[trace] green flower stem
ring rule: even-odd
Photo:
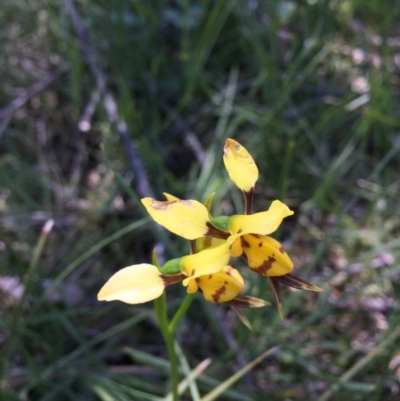
[[[186,296],[186,297],[172,319],[169,325],[169,330],[172,335],[174,333],[177,326],[184,315],[191,304],[194,298],[195,294],[190,294]]]
[[[174,343],[173,332],[169,328],[167,314],[166,297],[164,292],[160,297],[155,300],[155,306],[156,314],[160,327],[161,332],[163,336],[167,349],[167,351],[171,367],[172,393],[173,397],[173,401],[179,401],[178,390],[179,379],[178,372],[178,368],[177,357],[175,352]]]
[[[177,326],[191,304],[195,294],[188,294],[169,324],[168,322],[166,297],[164,292],[160,297],[155,300],[155,307],[157,319],[167,348],[167,351],[171,367],[171,375],[172,385],[173,401],[178,401],[179,399],[178,389],[179,381],[177,355],[174,346],[174,333]]]

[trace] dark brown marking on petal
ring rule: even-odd
[[[215,226],[209,221],[206,222],[207,229],[208,227],[206,234],[205,232],[204,236],[208,236],[216,238],[225,239],[227,239],[230,235],[231,234],[227,231],[225,231]]]
[[[224,281],[224,284],[228,284],[228,282],[226,281]]]
[[[237,233],[238,234],[240,234],[242,231],[242,229],[239,229]]]
[[[191,240],[189,241],[190,245],[191,253],[193,254],[197,252],[197,247],[196,240]]]
[[[170,275],[168,275],[160,274],[160,278],[163,280],[164,286],[170,285],[181,281],[186,277],[181,273],[178,274]]]
[[[212,295],[213,301],[214,302],[216,303],[219,302],[220,296],[225,293],[226,288],[227,287],[223,286],[219,289]]]
[[[256,238],[259,239],[260,237],[260,235],[256,234],[250,234],[251,236]]]
[[[242,247],[246,248],[250,248],[250,244],[242,237],[241,238],[241,243]]]
[[[253,187],[248,191],[244,191],[245,201],[245,206],[246,212],[245,210],[246,215],[251,215],[252,213],[252,205],[253,201],[254,187]]]
[[[226,271],[226,274],[230,276],[232,275],[232,270],[234,269],[230,266],[229,265]]]
[[[193,277],[195,273],[196,269],[193,269],[191,273],[190,277]]]
[[[262,242],[261,242],[257,245],[260,247],[262,247]]]
[[[208,279],[211,279],[212,278],[212,274],[211,273],[208,277]]]
[[[267,272],[272,266],[272,264],[277,260],[269,255],[268,260],[264,261],[263,264],[255,268],[252,268],[252,270],[256,272],[258,274],[265,276]]]
[[[279,250],[282,254],[286,253],[286,252],[283,246],[281,245],[279,249]]]
[[[232,140],[228,139],[227,140],[224,147],[223,152],[223,154],[224,152],[223,157],[227,157],[229,152],[229,147],[231,143],[231,141]]]

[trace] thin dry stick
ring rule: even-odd
[[[110,122],[115,128],[119,135],[132,170],[134,173],[133,187],[140,197],[150,197],[155,198],[154,192],[150,185],[145,167],[130,139],[131,136],[129,132],[125,120],[119,115],[117,104],[112,94],[107,88],[107,82],[106,77],[96,61],[96,57],[95,52],[91,46],[89,40],[86,30],[73,0],[64,0],[64,6],[71,20],[78,40],[80,45],[82,55],[90,71],[96,82],[97,88],[103,98],[103,102]],[[162,265],[164,260],[164,245],[159,241],[156,246],[159,260]],[[162,230],[157,225],[157,231]]]
[[[202,147],[201,143],[191,129],[189,125],[181,115],[176,112],[173,108],[169,106],[166,102],[160,101],[160,107],[165,113],[169,114],[173,122],[176,126],[177,130],[183,133],[184,140],[186,144],[193,152],[193,153],[201,167],[203,167],[206,159],[206,154]],[[156,83],[150,74],[144,73],[144,79],[147,84],[149,91],[153,96],[157,96],[157,88]]]
[[[18,109],[24,105],[28,100],[42,91],[58,77],[67,70],[65,69],[62,70],[55,73],[49,74],[42,80],[35,83],[27,89],[23,90],[19,96],[12,101],[9,105],[4,107],[0,109],[0,119],[5,118],[12,114]]]
[[[100,90],[97,87],[92,93],[90,99],[85,108],[82,116],[78,124],[79,129],[83,132],[89,131],[91,127],[91,122],[98,103],[101,99],[101,94]]]
[[[45,89],[49,85],[57,78],[69,68],[65,67],[58,72],[46,75],[44,79],[35,83],[28,88],[22,91],[20,95],[13,100],[10,104],[0,109],[0,136],[2,135],[12,117],[13,113],[24,105],[33,97]]]
[[[185,143],[192,149],[193,153],[201,167],[203,167],[205,162],[206,157],[206,153],[203,149],[201,144],[197,137],[190,128],[189,125],[182,116],[181,116],[170,107],[167,105],[162,103],[161,106],[163,110],[171,115],[175,124],[179,131],[183,132]]]
[[[95,79],[98,89],[103,96],[103,101],[109,120],[115,127],[120,137],[126,152],[130,164],[132,169],[135,174],[135,181],[134,186],[137,193],[142,197],[154,197],[153,191],[150,185],[144,165],[132,144],[130,138],[130,134],[124,120],[119,114],[117,104],[111,92],[107,88],[107,83],[105,75],[96,61],[96,56],[94,51],[90,44],[89,39],[81,18],[77,11],[73,0],[64,0],[64,6],[71,19],[81,50],[84,59],[91,73]]]

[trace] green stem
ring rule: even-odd
[[[171,368],[172,393],[173,397],[173,401],[179,401],[178,390],[179,379],[178,372],[178,366],[177,357],[175,352],[174,343],[173,332],[169,328],[167,314],[166,297],[164,292],[160,297],[155,300],[155,306],[156,314],[160,327],[161,332],[163,336],[167,349],[168,357],[170,362]]]
[[[172,335],[174,333],[177,326],[184,315],[191,304],[194,298],[195,294],[189,294],[182,303],[177,312],[176,312],[169,325],[169,330]]]

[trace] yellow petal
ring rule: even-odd
[[[170,231],[184,238],[191,240],[204,236],[208,230],[207,224],[209,221],[209,215],[205,206],[199,202],[192,200],[157,201],[151,198],[143,198],[142,202],[148,212],[155,222],[163,226]]]
[[[188,280],[187,291],[187,293],[192,294],[198,291],[198,285],[196,281],[196,279],[186,279],[184,280]]]
[[[105,284],[101,289],[97,297],[99,301],[109,301],[118,300],[130,304],[137,304],[146,302],[157,298],[163,293],[165,285],[163,280],[157,267],[149,264],[137,264],[122,269],[113,275]]]
[[[195,254],[185,256],[180,259],[181,270],[188,278],[193,279],[203,275],[211,274],[219,271],[228,264],[230,257],[229,245],[225,242],[223,244],[213,248],[209,248]],[[185,286],[189,282],[186,278],[183,283]]]
[[[240,238],[237,238],[233,243],[230,250],[232,258],[233,257],[238,257],[242,255],[243,251]]]
[[[223,159],[225,166],[230,178],[241,190],[248,192],[253,188],[258,178],[258,169],[252,157],[245,148],[233,139],[227,139],[225,145]]]
[[[165,192],[163,192],[163,194],[167,200],[168,201],[176,201],[180,200],[179,198],[175,197],[175,196]]]
[[[237,296],[242,290],[244,286],[244,280],[237,270],[229,266],[225,266],[220,272],[199,277],[196,281],[202,292],[205,299],[210,302],[215,303],[226,302],[231,300]]]
[[[271,237],[258,235],[251,235],[247,234],[241,238],[243,250],[250,268],[257,273],[264,276],[279,276],[284,275],[293,270],[293,263],[280,243]]]
[[[229,218],[228,223],[228,228],[232,234],[228,241],[231,245],[235,239],[242,235],[251,233],[254,234],[266,235],[275,231],[279,226],[284,218],[293,214],[293,212],[283,203],[278,200],[274,200],[267,211],[253,214],[251,215],[234,215]]]
[[[205,237],[199,238],[196,241],[196,249],[199,251],[209,248],[213,248],[226,242],[226,240],[209,236]]]

